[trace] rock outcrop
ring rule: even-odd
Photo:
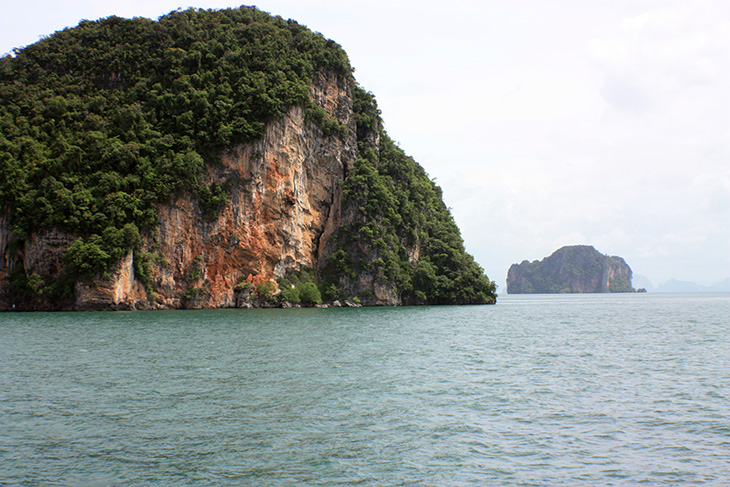
[[[350,129],[350,137],[326,136],[315,122],[309,121],[301,107],[294,107],[282,118],[267,125],[264,137],[252,143],[232,147],[221,155],[221,164],[207,168],[209,182],[232,185],[228,202],[215,220],[207,222],[195,198],[183,196],[168,204],[158,206],[159,223],[156,238],[146,238],[139,252],[130,253],[110,272],[89,284],[76,282],[72,310],[203,307],[236,307],[248,302],[240,296],[245,283],[257,284],[274,279],[301,268],[315,268],[329,236],[338,227],[341,216],[341,183],[348,167],[356,158],[355,126],[349,80],[329,72],[320,72],[315,76],[310,96],[328,115]],[[5,299],[0,304],[5,309],[12,309],[13,303],[9,302],[6,276],[20,259],[27,275],[57,276],[63,268],[63,254],[77,237],[56,230],[39,232],[30,236],[12,258],[8,249],[12,240],[9,228],[9,217],[6,213],[0,220],[0,278],[5,288],[0,290]],[[135,277],[134,259],[143,257],[148,261],[150,284],[147,290]],[[37,303],[40,309],[48,308],[48,303]]]
[[[108,18],[60,31],[0,61],[0,310],[106,310],[315,305],[325,302],[352,305],[451,304],[488,304],[496,302],[496,286],[465,250],[462,238],[437,186],[423,168],[392,141],[384,129],[374,96],[358,85],[342,47],[292,20],[271,16],[253,7],[220,10],[180,9],[156,20]]]
[[[563,247],[541,261],[525,262],[513,264],[508,271],[507,294],[583,293],[635,292],[631,286],[632,272],[622,257],[603,255],[591,246],[580,245]]]

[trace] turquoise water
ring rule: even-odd
[[[634,295],[503,296],[496,306],[396,308],[0,314],[0,485],[435,485],[728,485],[730,472],[730,295]]]

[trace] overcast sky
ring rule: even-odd
[[[593,244],[601,253],[623,256],[635,273],[647,276],[655,286],[674,278],[708,285],[730,277],[730,2],[723,0],[541,0],[361,1],[331,0],[262,0],[256,4],[261,10],[296,20],[342,45],[349,55],[358,82],[376,95],[389,134],[436,179],[459,225],[467,248],[502,290],[510,264],[544,258],[562,245]],[[241,5],[231,1],[122,0],[27,0],[4,5],[0,19],[0,54],[25,45],[64,27],[111,15],[155,18],[179,7],[223,8]]]

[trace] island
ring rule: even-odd
[[[434,181],[387,134],[374,95],[356,83],[348,57],[339,44],[295,22],[249,7],[217,10],[179,9],[157,19],[108,17],[64,29],[0,59],[0,310],[102,310],[336,305],[492,304],[496,299],[496,285],[465,250],[461,234]]]
[[[632,286],[632,271],[623,258],[601,254],[593,246],[585,245],[564,246],[540,261],[525,261],[519,264],[513,264],[508,271],[507,282],[507,294],[587,293],[636,292]]]

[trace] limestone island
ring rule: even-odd
[[[507,282],[507,294],[589,293],[636,292],[632,286],[632,271],[623,258],[601,254],[593,246],[583,245],[562,247],[540,261],[527,262],[526,260],[519,264],[513,264],[508,271]]]
[[[496,302],[496,286],[468,253],[439,187],[386,133],[374,95],[357,84],[347,55],[338,44],[298,23],[248,7],[218,10],[192,9],[174,11],[157,19],[109,17],[65,29],[0,58],[0,310],[96,310],[298,306],[346,303],[354,305],[488,304]]]

